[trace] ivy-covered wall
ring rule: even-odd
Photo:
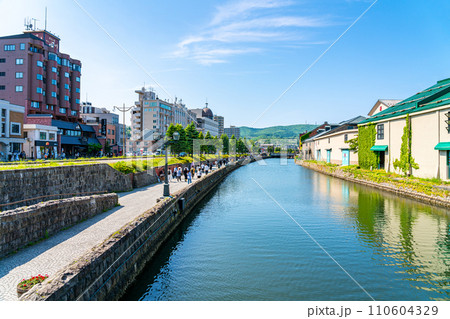
[[[412,168],[419,169],[418,165],[415,161],[411,154],[411,142],[412,136],[410,120],[409,113],[406,117],[406,122],[405,126],[403,130],[402,142],[400,152],[400,159],[395,159],[393,165],[395,169],[399,169],[406,175],[410,175],[412,172]]]
[[[371,168],[376,169],[378,166],[378,157],[376,153],[370,150],[375,144],[376,132],[376,127],[374,123],[370,123],[364,126],[359,126],[358,131],[358,159],[360,168],[369,169]]]

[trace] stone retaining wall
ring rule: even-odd
[[[378,183],[370,181],[359,179],[354,177],[350,174],[338,169],[330,171],[328,167],[311,162],[307,162],[299,160],[296,160],[296,164],[297,164],[321,173],[327,175],[349,181],[376,188],[393,193],[397,195],[413,199],[432,205],[446,208],[450,208],[450,199],[436,196],[429,195],[409,189],[399,188],[393,185],[386,183]]]
[[[227,166],[211,173],[194,182],[187,190],[175,193],[172,198],[165,199],[120,229],[101,244],[97,246],[66,268],[53,275],[42,284],[34,287],[20,298],[23,300],[117,300],[122,296],[125,290],[134,280],[158,249],[199,201],[204,197],[231,172],[241,166],[237,164]]]
[[[132,189],[132,179],[128,176],[121,173],[111,167],[107,164],[92,164],[88,165],[81,165],[35,168],[0,171],[0,210],[6,210],[29,205],[53,199],[75,196],[86,195],[94,193],[103,193],[128,191]],[[14,204],[9,203],[26,200],[20,203]]]
[[[0,257],[6,256],[5,255],[36,241],[56,233],[64,228],[71,226],[83,220],[110,209],[114,207],[118,204],[118,198],[117,194],[105,194],[103,195],[97,195],[71,198],[49,201],[0,213]]]

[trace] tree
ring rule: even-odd
[[[179,134],[179,138],[178,141],[173,141],[172,144],[172,148],[173,152],[179,154],[182,152],[186,152],[188,151],[187,147],[186,134],[181,124],[177,124],[175,127],[176,132],[180,133]]]
[[[223,149],[223,154],[229,154],[229,139],[227,135],[226,134],[222,134],[221,139],[222,139]]]
[[[92,144],[88,144],[88,148],[87,149],[88,153],[90,156],[94,156],[98,154],[102,149],[102,145],[101,144],[93,143]]]
[[[242,138],[241,137],[238,141],[237,139],[236,145],[236,149],[237,153],[242,154],[246,153],[247,149],[245,144]]]
[[[358,134],[355,138],[347,140],[348,141],[344,142],[349,144],[349,150],[353,151],[358,152]]]
[[[229,152],[232,153],[232,154],[237,152],[237,145],[235,135],[231,135],[233,136],[229,139]]]
[[[211,152],[211,148],[210,145],[203,145],[202,147],[202,151],[208,154]],[[212,139],[211,135],[209,131],[207,131],[207,132],[204,139],[206,140],[204,141],[208,140],[211,140]]]
[[[196,128],[195,124],[192,121],[185,129],[186,140],[186,144],[187,154],[188,152],[191,156],[193,153],[193,146],[194,140],[199,138],[199,133]]]
[[[204,139],[204,136],[202,131],[200,131],[198,137],[198,141],[199,139],[201,143]],[[202,144],[200,147],[200,153],[203,153],[204,149],[204,147]]]
[[[110,145],[109,141],[106,141],[106,143],[104,149],[104,153],[107,154],[111,153],[112,149],[112,147]]]

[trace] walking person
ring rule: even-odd
[[[188,171],[187,176],[187,182],[188,184],[192,183],[192,176],[191,171]]]
[[[177,171],[175,166],[173,169],[172,175],[172,179],[174,182],[177,176]]]
[[[181,182],[181,176],[182,172],[181,167],[178,167],[177,172],[177,181],[180,182]]]
[[[187,167],[184,167],[183,172],[185,179],[186,182],[188,179],[188,173],[189,171]]]

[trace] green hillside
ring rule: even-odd
[[[299,125],[280,126],[276,126],[264,128],[253,128],[244,126],[240,128],[240,136],[250,139],[261,139],[268,138],[266,139],[275,138],[287,138],[298,139],[299,133],[300,133],[314,129],[318,125],[304,124],[297,124]]]

